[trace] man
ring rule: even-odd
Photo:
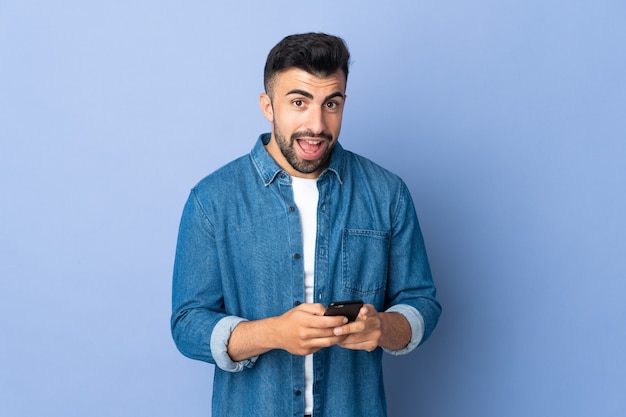
[[[349,53],[342,39],[324,34],[312,33],[285,37],[268,55],[264,76],[266,92],[260,96],[261,111],[272,125],[271,133],[261,135],[251,152],[211,174],[193,188],[182,215],[174,269],[172,333],[178,349],[188,357],[215,364],[212,411],[214,416],[340,416],[386,416],[382,369],[382,350],[395,354],[408,353],[428,337],[436,325],[440,312],[417,218],[407,187],[399,178],[366,159],[343,149],[338,142],[346,93]],[[324,316],[325,308],[331,301],[360,299],[366,302],[355,321],[349,322],[345,316]]]

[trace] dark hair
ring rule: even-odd
[[[307,33],[287,36],[278,43],[268,54],[264,71],[264,84],[266,93],[270,92],[275,77],[278,72],[290,68],[297,68],[318,76],[327,76],[341,69],[344,73],[347,81],[350,55],[345,43],[342,38],[322,33]]]

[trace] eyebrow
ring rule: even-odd
[[[310,99],[314,98],[312,94],[304,90],[296,89],[290,91],[285,95],[301,95]],[[336,92],[326,97],[324,101],[327,101],[333,98],[337,97],[344,98],[344,94],[343,94],[339,92]]]

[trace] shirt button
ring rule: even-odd
[[[295,393],[296,396],[300,396],[301,395],[301,391],[300,390],[296,390]]]
[[[295,207],[294,206],[290,206],[289,209],[290,212],[294,212],[295,211]]]
[[[298,300],[297,299],[294,303],[294,307],[295,305],[296,307],[300,305],[302,303]]]
[[[299,260],[301,257],[302,256],[298,253],[297,253],[295,254],[294,255],[294,259]]]

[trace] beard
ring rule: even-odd
[[[325,132],[318,134],[308,131],[294,132],[291,136],[289,140],[281,133],[274,122],[274,135],[278,146],[282,154],[290,165],[297,171],[304,174],[310,174],[318,171],[321,167],[327,163],[334,144],[332,135]],[[312,160],[302,159],[295,152],[296,140],[301,137],[311,137],[324,139],[327,143],[323,153],[319,158]]]

